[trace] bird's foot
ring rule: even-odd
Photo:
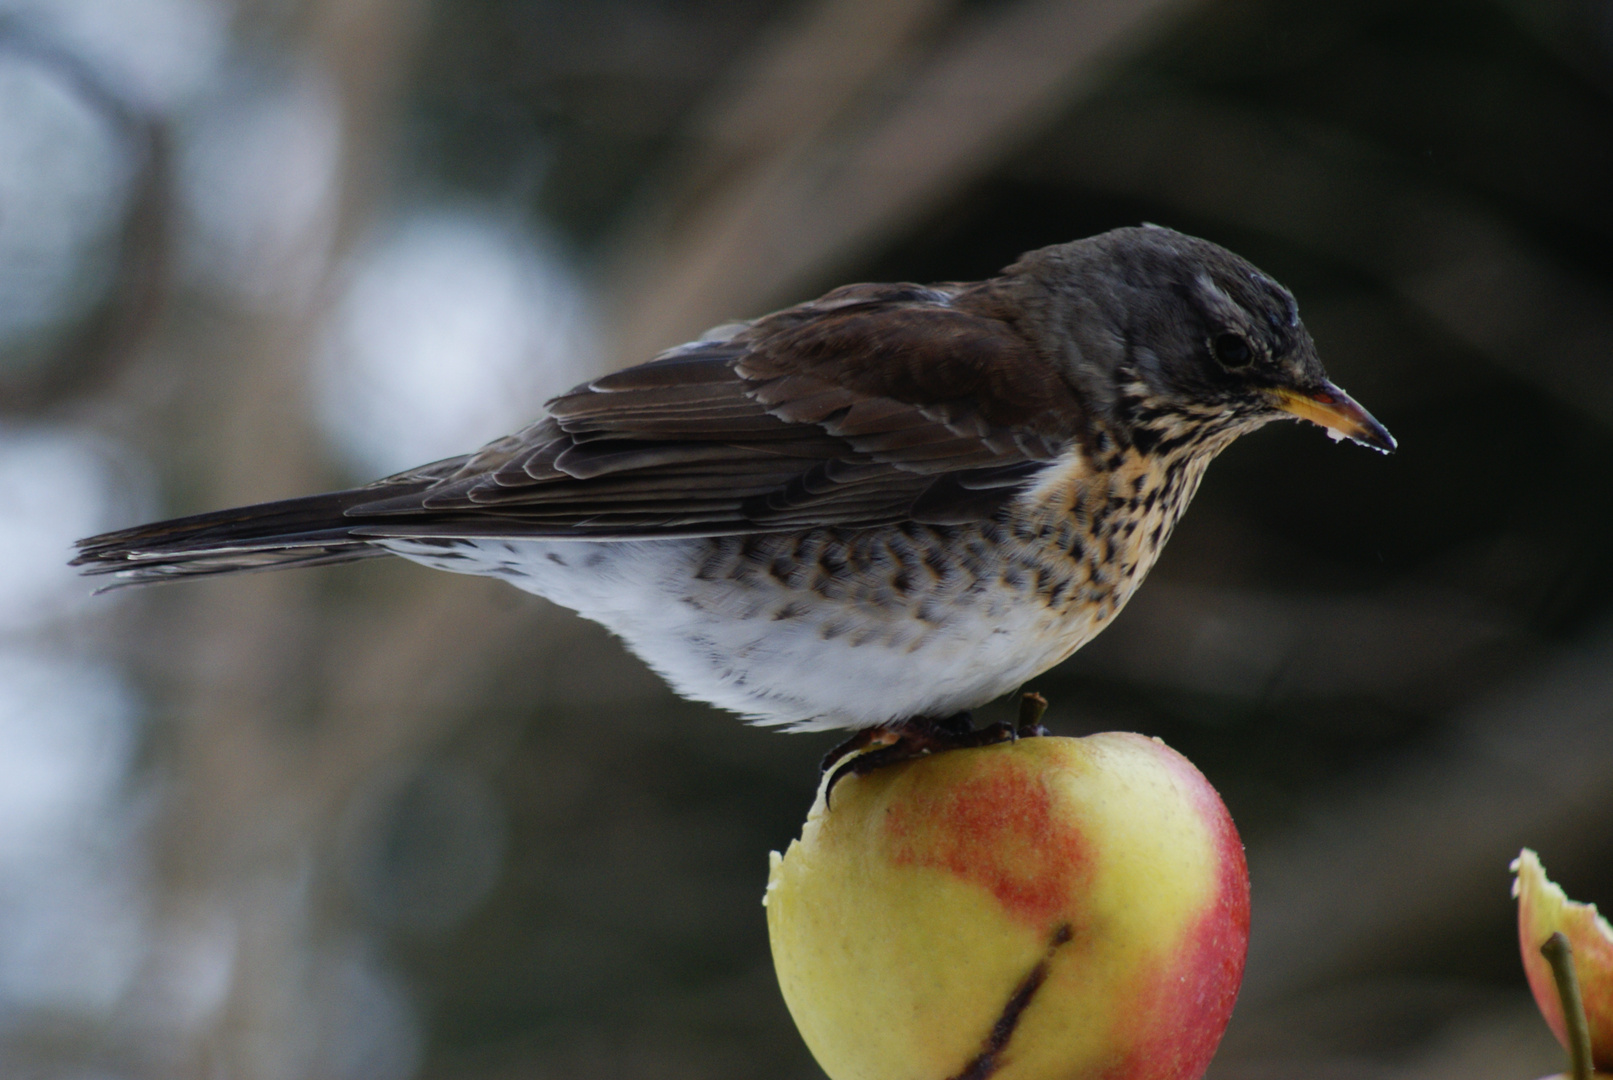
[[[1022,698],[1017,725],[999,722],[979,728],[974,728],[972,715],[967,711],[943,718],[915,717],[890,726],[863,729],[830,751],[821,762],[821,771],[829,776],[824,795],[826,808],[837,783],[847,775],[866,775],[878,769],[947,750],[986,746],[1001,742],[1046,735],[1047,731],[1039,722],[1047,707],[1046,699],[1035,693],[1026,693]]]

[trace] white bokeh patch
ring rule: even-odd
[[[325,432],[358,472],[366,476],[393,472],[474,449],[535,419],[546,399],[597,373],[583,292],[564,261],[519,221],[485,210],[434,207],[402,218],[355,258],[347,290],[332,319],[315,371],[317,410]]]

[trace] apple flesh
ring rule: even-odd
[[[1525,971],[1537,1005],[1560,1043],[1568,1047],[1568,1038],[1561,1004],[1550,965],[1539,949],[1554,932],[1562,932],[1570,944],[1590,1033],[1592,1062],[1598,1074],[1613,1073],[1613,928],[1597,912],[1596,906],[1570,901],[1562,889],[1547,878],[1536,853],[1526,847],[1512,866],[1516,875],[1513,890],[1518,902],[1520,944]]]
[[[773,957],[784,998],[811,1051],[831,1080],[1099,1080],[1198,1080],[1225,1030],[1242,977],[1250,923],[1248,879],[1242,844],[1219,795],[1192,763],[1156,740],[1124,732],[1081,738],[1041,737],[938,754],[840,780],[829,807],[821,790],[800,837],[782,857],[775,851],[765,900]]]

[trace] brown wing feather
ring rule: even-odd
[[[605,376],[552,401],[547,419],[470,457],[453,475],[427,489],[353,506],[346,512],[358,536],[513,535],[597,538],[721,534],[825,525],[863,527],[906,520],[949,523],[985,517],[1071,442],[1079,420],[1079,403],[1051,365],[1015,327],[995,314],[989,290],[950,291],[907,285],[851,286],[749,324],[727,339],[691,344],[652,362]]]
[[[553,401],[546,419],[463,458],[434,463],[362,488],[144,526],[83,541],[77,564],[129,584],[199,575],[341,561],[382,553],[372,542],[389,537],[612,538],[726,535],[821,526],[866,527],[903,521],[954,524],[986,518],[1075,439],[1082,412],[1072,392],[997,302],[998,282],[972,286],[859,285],[741,326],[728,338],[692,343],[649,363],[604,376]]]

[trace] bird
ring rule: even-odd
[[[852,731],[833,760],[870,745],[897,759],[951,742],[1003,738],[1002,725],[974,734],[969,711],[1013,691],[1074,653],[1115,619],[1154,565],[1214,457],[1234,440],[1274,420],[1298,418],[1386,454],[1397,445],[1387,429],[1327,377],[1291,292],[1227,248],[1159,225],[1138,225],[1028,252],[995,276],[976,282],[853,284],[747,322],[734,323],[556,396],[535,423],[473,451],[350,489],[148,524],[81,540],[75,564],[120,586],[393,555],[441,570],[498,577],[603,624],[681,694],[788,731]]]

